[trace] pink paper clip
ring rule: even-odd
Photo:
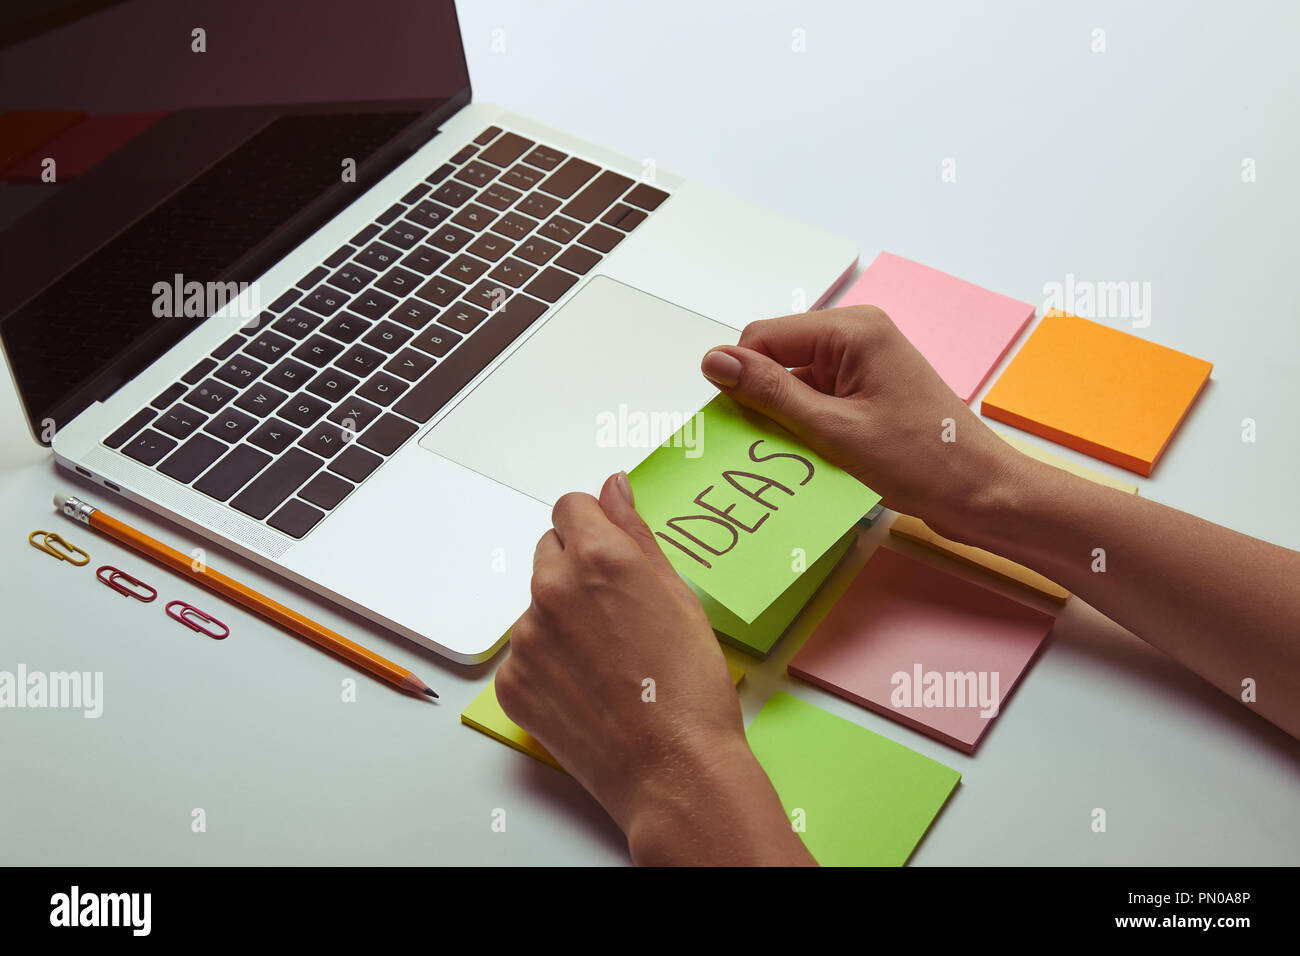
[[[156,589],[114,567],[105,565],[98,568],[96,574],[97,578],[104,584],[126,596],[131,597],[146,603],[152,602],[157,596]],[[105,572],[109,572],[106,577]]]
[[[187,603],[179,601],[172,601],[166,605],[165,610],[168,615],[193,630],[217,640],[223,639],[228,636],[230,632],[228,627],[218,620]],[[221,629],[223,633],[217,633],[200,626],[201,623],[215,625]],[[180,612],[174,612],[172,608],[180,608]]]

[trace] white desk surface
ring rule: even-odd
[[[1296,4],[706,3],[673,0],[654,5],[476,2],[460,10],[476,95],[856,238],[865,264],[884,248],[1040,305],[1048,281],[1150,281],[1151,339],[1215,362],[1212,380],[1142,494],[1292,548],[1300,547],[1294,480],[1300,466],[1295,214],[1300,207],[1300,107],[1293,45],[1300,18]],[[627,863],[622,836],[574,781],[459,724],[459,713],[498,666],[456,667],[226,555],[211,557],[239,577],[416,670],[443,694],[435,706],[396,693],[227,604],[219,605],[235,636],[222,644],[190,636],[153,606],[147,610],[27,547],[27,532],[54,525],[102,561],[138,569],[141,561],[52,513],[53,490],[79,492],[186,550],[200,542],[61,474],[29,438],[6,376],[0,476],[3,618],[0,669],[104,671],[105,715],[88,721],[75,711],[0,710],[0,862],[60,864]],[[1075,600],[1062,615],[1050,641],[973,759],[784,675],[795,641],[787,639],[767,663],[748,661],[740,692],[748,721],[775,689],[785,689],[959,769],[964,781],[913,858],[914,864],[1021,863],[1279,864],[1300,861],[1300,745]],[[208,607],[214,601],[187,582],[168,578],[166,593]],[[340,703],[340,681],[356,676],[359,701]],[[863,538],[863,554],[886,537],[885,520]],[[1090,832],[1094,807],[1107,810],[1107,833]],[[1258,442],[1242,443],[1241,420],[1257,420]],[[1257,182],[1241,182],[1242,159],[1255,159]],[[506,833],[490,828],[494,808],[507,810]],[[206,811],[207,832],[191,832],[193,809]],[[1094,27],[1105,29],[1106,52],[1091,53]],[[956,182],[940,181],[944,159],[956,159]],[[793,30],[806,30],[806,53],[791,52]]]

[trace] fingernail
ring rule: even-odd
[[[628,504],[634,506],[634,497],[627,474],[624,472],[619,472],[615,477],[616,485]]]
[[[701,369],[706,378],[723,387],[732,387],[739,383],[743,368],[741,362],[730,354],[720,350],[713,350],[706,354],[702,362]]]

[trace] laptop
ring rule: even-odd
[[[0,174],[0,340],[34,436],[52,446],[58,465],[455,661],[475,664],[493,655],[528,602],[532,552],[561,494],[597,490],[609,473],[631,469],[716,392],[698,372],[706,349],[733,341],[748,321],[819,306],[855,267],[858,249],[849,241],[472,96],[455,5],[441,0],[367,2],[85,0],[5,12],[0,23],[0,71],[6,78]]]

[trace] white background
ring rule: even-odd
[[[1290,547],[1300,547],[1300,515],[1292,494],[1300,458],[1295,229],[1300,143],[1296,40],[1300,10],[1294,3],[600,3],[461,3],[461,17],[476,96],[855,238],[865,264],[885,248],[1041,306],[1045,283],[1078,280],[1150,282],[1151,325],[1137,334],[1215,362],[1212,381],[1141,494]],[[7,379],[0,400],[3,602],[0,669],[105,671],[105,715],[95,722],[65,711],[0,711],[0,861],[32,863],[626,862],[621,835],[573,781],[460,725],[457,716],[497,666],[453,666],[221,553],[211,562],[418,672],[444,695],[436,706],[398,695],[236,609],[220,607],[235,636],[211,643],[89,581],[90,571],[57,564],[27,547],[27,532],[54,525],[102,561],[141,570],[141,561],[53,515],[49,497],[58,487],[81,493],[187,551],[199,542],[62,474],[30,439]],[[1300,859],[1300,745],[1073,600],[1050,642],[972,758],[784,676],[799,635],[790,635],[766,664],[731,655],[749,674],[740,691],[748,721],[775,688],[784,688],[957,768],[965,779],[912,860],[916,863],[1294,863]],[[150,568],[167,595],[209,607],[216,599]],[[359,702],[339,703],[340,680],[356,676]],[[1108,832],[1090,832],[1091,810],[1107,810]],[[859,562],[884,535],[878,524],[854,556]],[[490,832],[493,809],[507,809],[507,833]],[[192,809],[206,810],[207,833],[190,832]],[[1241,422],[1256,419],[1258,442],[1242,443]],[[1255,160],[1258,182],[1242,183],[1242,159]],[[805,30],[807,52],[792,52],[793,30]],[[956,182],[940,181],[946,158],[956,160]],[[1105,29],[1105,53],[1093,53],[1094,28]],[[505,52],[493,52],[493,30],[504,30]],[[1260,676],[1260,694],[1287,692]]]

